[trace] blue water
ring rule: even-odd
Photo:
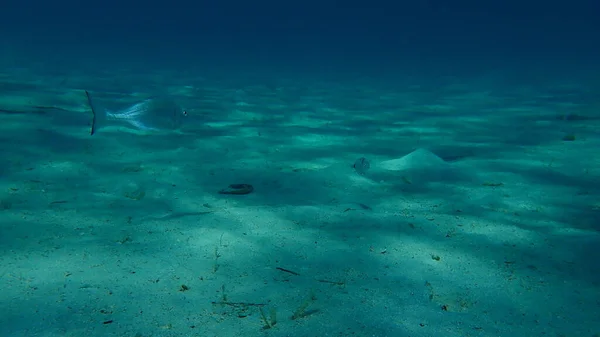
[[[150,2],[6,1],[0,7],[0,300],[0,336],[438,336],[600,336],[600,86],[600,2],[586,0],[570,2],[534,1],[284,2]],[[176,100],[188,116],[179,126],[151,132],[118,122],[91,135],[92,113],[85,90],[104,107],[116,112],[158,95]],[[156,110],[147,118],[164,118]],[[253,185],[251,191],[235,184]]]

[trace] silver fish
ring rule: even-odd
[[[93,115],[91,135],[95,134],[99,129],[106,126],[122,124],[141,131],[173,131],[180,128],[184,119],[188,115],[186,110],[182,109],[176,102],[169,98],[152,98],[148,99],[122,110],[112,111],[100,108],[93,103],[92,98],[88,91],[85,91]]]

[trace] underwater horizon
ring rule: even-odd
[[[0,336],[382,336],[555,336],[600,337],[600,3],[589,0],[571,2],[464,1],[362,2],[179,2],[159,3],[10,1],[3,3],[0,28]]]

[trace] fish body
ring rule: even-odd
[[[121,110],[111,111],[100,107],[95,104],[89,92],[86,91],[88,102],[93,114],[91,135],[95,134],[98,130],[104,127],[114,125],[121,125],[141,131],[174,131],[180,128],[184,120],[187,116],[187,112],[182,108],[172,99],[165,97],[150,98]]]

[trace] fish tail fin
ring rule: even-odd
[[[94,135],[98,129],[99,125],[99,121],[105,117],[101,114],[104,114],[103,110],[94,105],[92,98],[89,92],[86,90],[85,92],[87,97],[88,103],[92,112],[93,115],[91,129],[90,135]]]

